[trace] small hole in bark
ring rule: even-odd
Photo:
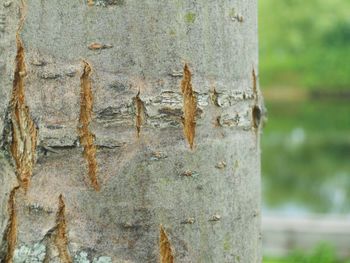
[[[261,111],[260,107],[255,105],[252,111],[253,123],[254,128],[258,128],[260,124],[261,118]]]

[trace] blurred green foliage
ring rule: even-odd
[[[350,0],[260,0],[259,5],[259,14],[260,82],[265,93],[265,102],[268,112],[268,121],[263,131],[262,142],[262,164],[264,213],[272,212],[290,216],[300,216],[318,213],[339,214],[350,214],[350,116],[349,96],[350,92]],[[295,251],[284,259],[265,258],[263,263],[350,263],[350,261],[341,261],[336,258],[336,249],[322,243],[312,251]],[[314,96],[319,90],[322,96]]]
[[[350,263],[350,260],[338,260],[335,254],[335,250],[331,245],[324,243],[322,243],[317,246],[311,253],[307,253],[299,251],[292,252],[290,255],[285,258],[279,259],[274,259],[268,258],[264,259],[263,263]]]
[[[350,164],[348,160],[350,153],[350,118],[349,95],[340,95],[330,98],[326,95],[321,98],[311,96],[310,89],[327,91],[344,90],[350,86],[350,1],[338,0],[260,0],[259,5],[260,79],[263,91],[273,87],[280,90],[286,87],[295,94],[302,89],[307,89],[303,96],[286,102],[277,98],[269,101],[269,96],[265,96],[268,113],[268,122],[263,132],[262,148],[263,195],[265,208],[275,211],[292,208],[309,213],[350,213]]]
[[[349,13],[350,7],[350,1],[338,0],[259,0],[260,68],[261,82],[262,86],[273,86],[282,84],[294,87],[343,89],[348,87],[350,82],[350,17]]]

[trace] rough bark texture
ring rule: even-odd
[[[235,262],[248,263],[261,262],[260,243],[260,161],[259,136],[261,113],[261,100],[257,80],[257,0],[169,0],[164,1],[154,0],[60,0],[0,1],[0,130],[1,134],[0,171],[0,262],[166,262]]]

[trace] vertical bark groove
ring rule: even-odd
[[[68,240],[66,232],[67,225],[66,227],[65,209],[65,205],[62,193],[59,197],[58,209],[56,217],[56,227],[55,240],[55,244],[58,250],[60,258],[62,263],[72,263],[72,261],[68,248]]]
[[[89,125],[91,121],[92,116],[93,102],[93,97],[91,83],[90,75],[92,71],[91,65],[84,60],[84,66],[83,73],[81,77],[81,91],[80,114],[79,123],[80,125],[79,130],[80,142],[84,148],[83,154],[88,164],[88,174],[92,187],[98,192],[100,188],[97,177],[97,168],[96,151],[96,147],[94,143],[95,139],[95,135],[89,130]]]
[[[159,243],[160,251],[160,255],[161,263],[174,263],[174,258],[173,253],[169,239],[165,230],[163,226],[161,224],[160,229],[160,239]]]
[[[181,83],[181,89],[183,96],[183,110],[184,114],[183,116],[184,134],[189,144],[191,149],[193,149],[195,136],[196,120],[195,121],[197,106],[197,102],[196,97],[193,90],[191,81],[192,75],[190,69],[186,63],[184,67],[184,72],[183,79]]]
[[[140,136],[141,128],[143,124],[145,117],[145,109],[144,102],[141,100],[140,95],[140,90],[139,90],[135,98],[134,97],[134,101],[136,112],[136,128],[138,137]]]
[[[12,263],[15,249],[17,241],[17,220],[16,203],[15,198],[16,192],[19,188],[19,186],[15,187],[14,187],[10,193],[8,202],[8,206],[9,220],[8,224],[6,228],[4,240],[5,239],[7,243],[7,248],[6,255],[4,261],[6,263]]]
[[[37,142],[38,130],[30,115],[29,109],[26,105],[25,100],[25,88],[24,81],[26,74],[25,53],[23,44],[20,36],[20,32],[23,26],[24,20],[24,12],[25,4],[22,0],[22,6],[20,9],[21,17],[18,29],[16,33],[16,38],[17,52],[15,61],[16,65],[14,76],[12,96],[10,104],[11,111],[12,133],[11,153],[16,165],[16,173],[20,186],[27,190],[29,186],[34,164],[35,164],[35,157]]]

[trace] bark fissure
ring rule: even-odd
[[[145,120],[145,109],[144,102],[141,100],[140,95],[140,91],[138,91],[138,92],[135,98],[134,97],[134,101],[136,112],[136,128],[138,137],[140,136],[141,128]]]
[[[193,90],[191,80],[192,75],[190,69],[186,63],[184,67],[184,72],[183,79],[181,83],[181,89],[183,96],[183,118],[184,134],[189,144],[191,149],[193,149],[195,136],[196,121],[197,101],[196,97]]]
[[[218,100],[218,97],[219,95],[215,88],[214,88],[209,92],[210,94],[210,96],[212,104],[218,107],[220,107]]]
[[[60,258],[62,263],[72,263],[72,261],[68,248],[68,238],[66,233],[67,229],[65,213],[65,205],[64,200],[62,194],[59,197],[58,209],[56,217],[55,238],[55,244],[58,250],[59,254],[59,258]]]
[[[92,118],[93,102],[93,98],[91,81],[90,77],[92,69],[90,65],[84,60],[84,66],[83,73],[81,77],[81,91],[80,112],[79,125],[80,123],[79,132],[80,142],[84,148],[83,154],[88,164],[88,174],[92,187],[98,192],[100,188],[97,177],[97,168],[96,151],[96,147],[94,143],[95,139],[95,135],[90,131],[89,126]]]
[[[16,203],[15,198],[16,192],[19,188],[19,186],[15,187],[14,187],[10,193],[8,203],[8,211],[9,217],[8,222],[3,240],[6,241],[7,246],[6,253],[4,260],[5,263],[12,263],[17,241],[17,218]]]
[[[174,263],[174,259],[173,252],[168,236],[163,226],[161,224],[160,229],[160,239],[159,243],[160,251],[160,255],[161,263]]]
[[[25,53],[23,44],[21,39],[20,34],[24,21],[24,13],[23,9],[25,8],[24,2],[22,2],[20,23],[16,35],[17,52],[15,60],[16,64],[14,76],[12,96],[10,104],[11,112],[12,136],[11,149],[11,153],[16,165],[16,173],[20,186],[27,190],[29,186],[35,162],[36,149],[37,145],[38,130],[30,115],[29,109],[26,104],[25,99],[25,88],[24,81],[26,74]]]

